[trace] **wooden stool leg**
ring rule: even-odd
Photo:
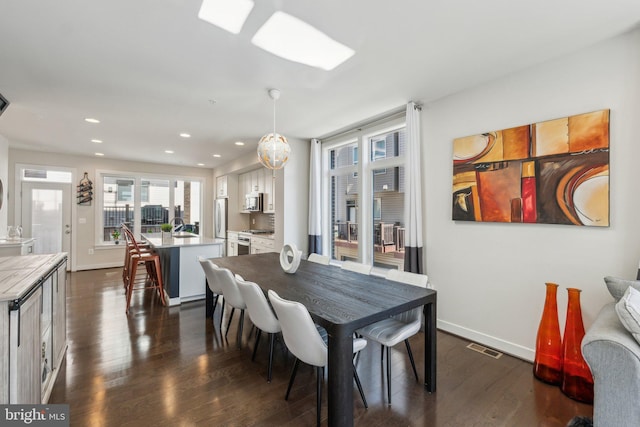
[[[160,294],[163,306],[164,305],[166,305],[164,290],[163,285],[162,275],[162,271],[160,265],[160,260],[158,255],[154,260],[155,274],[157,284]]]
[[[126,312],[128,315],[129,311],[132,293],[133,290],[135,277],[138,264],[138,262],[132,260],[130,267],[128,284],[127,291],[127,299]]]

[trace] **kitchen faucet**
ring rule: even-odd
[[[173,231],[179,231],[179,226],[175,224],[179,221],[181,223],[181,227],[185,227],[185,223],[182,217],[173,217],[169,222],[169,224],[174,224],[174,228]]]

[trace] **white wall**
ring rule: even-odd
[[[9,204],[7,200],[7,195],[9,191],[8,182],[8,141],[0,134],[0,181],[3,187],[0,203],[2,205],[0,208],[0,237],[5,237],[7,229]]]
[[[640,164],[640,144],[638,128],[640,117],[640,29],[633,32],[570,55],[432,103],[423,109],[424,179],[426,202],[426,258],[427,272],[438,291],[438,315],[440,328],[530,360],[534,357],[535,339],[545,297],[545,281],[560,284],[558,299],[560,323],[563,328],[566,311],[566,287],[580,287],[585,326],[589,326],[601,307],[612,300],[601,278],[607,275],[635,278],[640,254],[640,202],[637,171]],[[451,221],[452,142],[454,138],[608,108],[610,112],[610,227],[604,228],[534,224],[467,223]]]
[[[203,219],[201,223],[202,234],[212,237],[213,231],[213,216],[212,212],[214,191],[211,169],[197,168],[163,165],[160,169],[157,164],[68,155],[25,150],[9,149],[9,167],[10,187],[13,193],[15,177],[15,163],[52,166],[59,166],[76,169],[75,181],[72,185],[72,191],[75,192],[75,186],[85,171],[94,183],[94,189],[97,184],[96,170],[119,171],[192,177],[204,180]],[[91,206],[80,206],[73,204],[72,209],[73,231],[72,244],[73,262],[77,270],[91,269],[121,266],[124,258],[123,245],[117,246],[98,247],[95,243],[95,215],[96,203],[95,198]],[[15,196],[10,198],[9,222],[13,220],[14,212]],[[87,223],[79,224],[79,218],[83,218]],[[89,249],[93,249],[94,254],[89,254]]]
[[[276,185],[278,189],[282,188],[283,197],[276,198],[277,211],[276,218],[276,227],[283,230],[281,242],[276,235],[276,244],[280,247],[285,243],[294,245],[306,255],[308,247],[308,210],[310,141],[289,138],[292,153],[288,162],[284,168],[284,175],[276,175]]]

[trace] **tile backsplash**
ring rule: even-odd
[[[274,230],[275,224],[274,214],[267,214],[259,212],[251,212],[250,215],[250,229],[269,230]]]

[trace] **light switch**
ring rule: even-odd
[[[86,218],[79,218],[78,220],[79,224],[86,224]]]

